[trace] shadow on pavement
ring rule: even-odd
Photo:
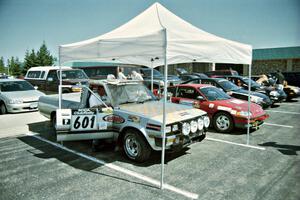
[[[92,173],[124,181],[141,185],[156,188],[152,185],[133,181],[112,175],[106,174],[99,172],[93,171],[93,170],[102,166],[104,166],[100,164],[92,161],[81,157],[77,155],[63,150],[44,142],[37,139],[31,136],[22,136],[24,137],[19,137],[18,139],[23,142],[30,146],[35,148],[35,150],[27,150],[28,152],[32,154],[36,157],[43,159],[50,159],[54,158],[72,167]]]
[[[260,146],[269,147],[273,147],[275,148],[280,152],[285,155],[298,155],[297,152],[300,151],[300,146],[292,145],[277,144],[277,142],[268,142],[261,144],[257,144]]]
[[[111,143],[103,141],[101,141],[101,148],[97,152],[93,152],[91,147],[92,147],[92,140],[85,140],[83,141],[72,141],[64,142],[63,145],[68,148],[87,155],[92,156],[96,158],[104,161],[108,163],[113,163],[117,161],[143,167],[147,167],[153,165],[161,163],[161,152],[157,152],[153,151],[149,160],[143,163],[136,163],[128,159],[120,148],[114,148],[116,147],[115,143]],[[39,136],[52,142],[58,143],[60,142],[56,142],[56,138],[55,133],[49,121],[43,121],[45,122],[40,122],[28,124],[30,131],[39,135]],[[177,152],[166,152],[165,159],[165,164],[175,159],[188,153],[189,148],[186,148],[181,151]],[[51,152],[47,151],[43,147],[42,151],[46,154],[44,156],[49,155],[47,156],[52,156]],[[33,146],[34,143],[27,143],[31,146],[37,148],[40,146]],[[23,142],[28,142],[27,140]],[[34,140],[38,139],[33,138]],[[40,141],[43,143],[45,142]]]
[[[298,100],[296,99],[287,99],[286,102],[298,102]]]
[[[214,129],[210,127],[208,130],[210,133],[221,135],[243,135],[247,134],[247,129],[242,129],[236,128],[231,131],[232,132],[226,133],[222,133],[218,132]],[[250,134],[255,132],[256,130],[254,129],[250,129]],[[260,129],[256,129],[258,130]]]

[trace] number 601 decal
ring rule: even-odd
[[[96,130],[97,128],[96,119],[96,115],[72,115],[71,124],[71,130],[73,131],[90,130]]]

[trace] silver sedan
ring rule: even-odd
[[[37,106],[39,97],[44,95],[45,94],[41,92],[36,90],[30,83],[24,80],[18,79],[0,79],[0,114],[11,113],[24,112],[31,111],[35,111],[39,108]]]

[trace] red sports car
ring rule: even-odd
[[[250,124],[252,128],[258,128],[264,121],[264,120],[270,116],[257,104],[251,103],[250,108],[250,113],[248,113],[248,102],[243,100],[233,98],[228,95],[220,89],[210,85],[202,84],[186,84],[168,87],[168,92],[172,93],[171,101],[174,103],[178,103],[182,104],[191,105],[197,108],[199,108],[207,112],[212,122],[213,127],[219,132],[230,132],[234,127],[243,128],[247,128],[247,118],[250,114]]]

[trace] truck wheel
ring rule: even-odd
[[[214,128],[218,131],[216,132],[227,133],[231,131],[233,131],[232,130],[234,126],[233,120],[231,115],[225,112],[219,112],[221,113],[217,113],[213,118],[213,124]]]
[[[131,129],[125,132],[123,139],[123,149],[125,153],[128,158],[137,162],[143,162],[147,160],[150,156],[151,152],[151,149],[149,145],[145,140],[137,131]]]
[[[0,114],[6,114],[7,112],[7,110],[5,105],[2,101],[2,103],[0,103]]]

